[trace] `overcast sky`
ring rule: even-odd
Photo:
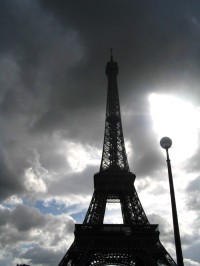
[[[169,188],[165,157],[165,152],[159,145],[160,137],[167,135],[172,138],[173,144],[170,153],[172,164],[185,266],[200,266],[200,99],[200,0],[103,0],[99,1],[39,0],[0,0],[0,174],[0,266],[15,266],[21,262],[35,266],[53,266],[57,265],[73,241],[74,223],[82,223],[93,192],[93,174],[99,171],[103,142],[106,100],[107,79],[105,73],[105,66],[110,56],[109,49],[114,47],[114,58],[119,64],[118,82],[124,135],[130,168],[137,176],[135,185],[144,209],[151,223],[159,224],[161,241],[175,260],[175,254]],[[115,223],[120,222],[118,206],[109,205],[104,222]]]

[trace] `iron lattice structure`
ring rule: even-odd
[[[59,264],[59,266],[106,266],[110,265],[123,266],[175,266],[177,265],[160,242],[159,237],[158,225],[154,224],[150,224],[141,204],[134,186],[136,175],[130,172],[125,149],[120,110],[117,82],[118,67],[111,54],[111,58],[106,67],[106,72],[108,79],[108,86],[106,116],[104,140],[102,158],[99,173],[94,175],[94,193],[83,223],[75,225],[75,238],[73,243]],[[119,202],[121,206],[123,224],[103,224],[104,220],[106,204],[111,203]]]
[[[108,79],[107,100],[106,117],[105,126],[104,143],[103,148],[102,159],[100,168],[100,172],[107,170],[113,171],[124,171],[129,172],[129,167],[126,154],[123,134],[121,118],[119,99],[118,92],[117,80],[118,68],[117,63],[113,61],[113,58],[111,54],[111,60],[107,64],[106,68],[106,72]]]

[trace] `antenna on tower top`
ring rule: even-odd
[[[110,51],[111,58],[111,62],[113,62],[113,48],[111,48]]]

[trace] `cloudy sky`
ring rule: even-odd
[[[185,266],[200,266],[200,260],[200,91],[200,0],[103,0],[99,1],[39,0],[0,0],[0,7],[0,180],[0,266],[14,266],[18,263],[25,263],[34,266],[53,266],[57,265],[73,241],[74,223],[82,223],[93,192],[93,174],[99,171],[103,141],[106,100],[107,79],[105,73],[105,66],[110,57],[109,48],[114,47],[114,59],[119,63],[119,72],[118,81],[123,127],[130,169],[137,177],[135,184],[142,204],[151,223],[158,223],[161,232],[160,239],[170,254],[175,259],[169,188],[166,166],[165,152],[159,145],[160,138],[167,135],[172,138],[173,144],[170,153],[172,164]],[[104,223],[121,223],[119,206],[109,204]]]

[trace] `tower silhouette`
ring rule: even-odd
[[[104,141],[100,171],[94,175],[94,193],[83,223],[75,225],[75,238],[73,243],[59,264],[59,266],[105,266],[109,265],[128,266],[136,266],[177,265],[162,245],[159,239],[158,224],[150,224],[144,211],[137,194],[134,184],[136,176],[130,172],[125,147],[121,119],[117,81],[118,67],[117,63],[113,61],[112,50],[111,57],[106,67],[106,74],[108,79],[107,100]],[[103,222],[107,203],[115,203],[120,202],[123,221],[123,224],[104,224]]]

